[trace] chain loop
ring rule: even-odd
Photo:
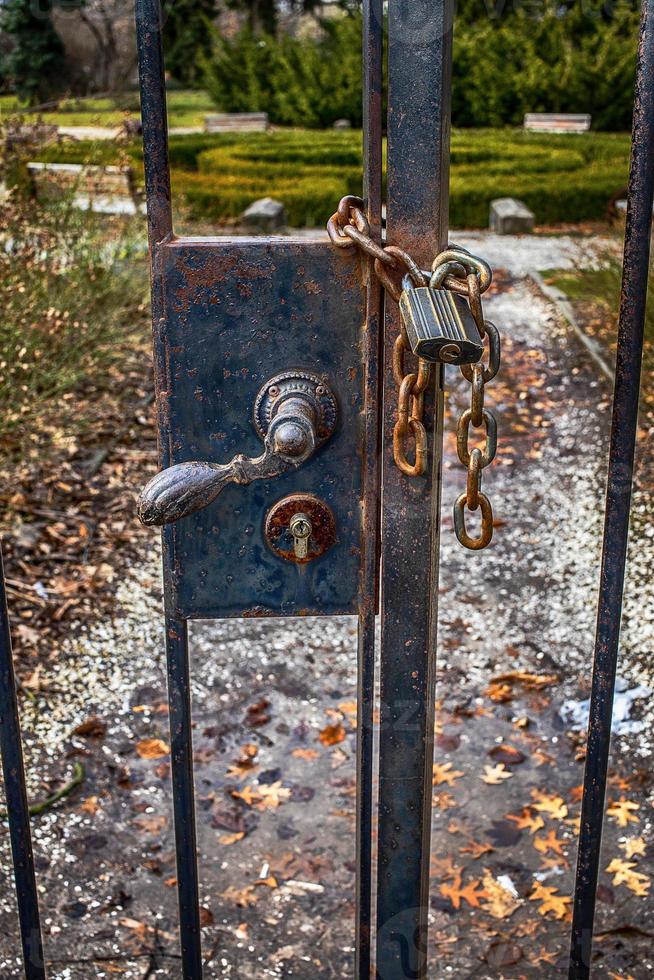
[[[466,297],[481,337],[487,340],[488,362],[461,366],[462,375],[472,384],[471,407],[462,413],[457,424],[457,451],[462,464],[467,467],[467,487],[454,504],[454,525],[458,540],[466,548],[479,551],[491,542],[493,531],[493,513],[489,499],[481,490],[483,469],[494,460],[497,448],[497,426],[495,418],[484,406],[485,384],[496,376],[500,365],[501,349],[499,333],[493,324],[484,320],[481,296],[492,283],[492,271],[487,263],[459,246],[451,245],[436,257],[429,272],[423,271],[406,251],[395,245],[380,245],[372,239],[362,199],[353,195],[342,199],[327,225],[330,240],[339,248],[356,246],[372,260],[375,275],[389,296],[399,303],[404,287],[395,280],[403,266],[402,280],[407,274],[415,286],[449,290]],[[400,331],[393,345],[392,360],[393,377],[398,388],[397,420],[393,432],[393,452],[395,464],[407,476],[421,476],[427,471],[428,439],[423,421],[425,393],[432,377],[432,364],[418,357],[417,368],[406,372],[405,356],[412,351],[405,326],[401,321]],[[478,537],[471,536],[466,528],[466,507],[471,513],[481,508],[481,528]],[[485,448],[469,446],[470,426],[485,431]],[[415,448],[413,464],[408,457],[408,440],[413,439]]]
[[[495,457],[497,448],[497,423],[492,413],[484,409],[482,413],[484,430],[486,434],[485,445],[482,455],[482,468],[489,466]],[[470,426],[472,419],[472,409],[467,409],[460,416],[457,427],[457,450],[460,461],[465,466],[469,465],[471,453],[468,443]]]
[[[493,513],[490,501],[486,495],[479,491],[478,502],[481,509],[481,528],[478,537],[472,537],[467,533],[465,511],[467,499],[467,493],[461,494],[457,499],[454,506],[454,525],[457,538],[462,545],[470,550],[482,550],[490,544],[493,534]]]

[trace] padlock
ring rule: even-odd
[[[423,360],[458,365],[474,363],[480,360],[483,353],[482,340],[469,306],[464,297],[446,290],[434,289],[428,286],[416,286],[408,273],[402,281],[403,290],[399,302],[400,311],[412,351]]]

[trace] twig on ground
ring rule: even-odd
[[[85,770],[81,763],[75,762],[73,769],[73,776],[71,780],[59,789],[43,800],[37,802],[29,806],[29,812],[30,816],[35,816],[40,814],[68,796],[76,788],[83,783],[85,776]],[[8,815],[7,810],[0,810],[0,819],[7,819]]]

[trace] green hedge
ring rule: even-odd
[[[291,226],[323,226],[343,194],[361,192],[361,134],[357,131],[280,130],[262,134],[228,134],[171,137],[170,149],[173,189],[177,205],[192,219],[218,222],[238,217],[253,200],[270,195],[284,201]],[[486,227],[490,200],[507,195],[521,198],[535,213],[539,224],[603,220],[609,199],[627,185],[629,141],[627,134],[591,133],[580,135],[547,135],[508,130],[453,130],[451,162],[451,223],[453,227]],[[93,163],[131,162],[142,180],[142,152],[138,140],[120,149],[108,142],[63,144],[43,150],[38,159]]]

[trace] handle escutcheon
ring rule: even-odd
[[[147,526],[161,526],[175,522],[208,506],[230,482],[246,486],[256,480],[274,478],[305,463],[334,432],[337,419],[336,399],[323,378],[304,372],[286,372],[270,380],[260,391],[255,404],[255,423],[264,443],[264,452],[260,457],[250,458],[239,454],[226,464],[196,461],[182,463],[163,470],[149,482],[140,495],[137,506],[138,518]]]

